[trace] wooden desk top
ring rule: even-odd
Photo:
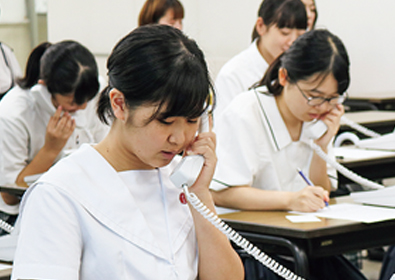
[[[371,102],[376,103],[380,103],[391,102],[395,101],[395,91],[388,91],[384,92],[362,92],[350,94],[348,98],[354,100],[362,100]]]
[[[376,123],[391,122],[395,123],[395,111],[375,111],[371,110],[373,111],[367,111],[349,112],[344,114],[344,116],[353,121],[363,125],[371,124]],[[341,122],[341,125],[344,125],[344,122]]]
[[[241,211],[220,215],[220,217],[227,223],[238,231],[245,231],[287,237],[306,239],[323,236],[342,234],[349,232],[354,232],[374,226],[377,226],[377,229],[390,223],[395,224],[395,220],[388,221],[372,224],[365,224],[360,222],[323,218],[320,217],[321,222],[307,223],[293,223],[284,217],[291,214],[286,211]],[[330,204],[335,204],[341,202],[352,202],[351,198],[349,196],[331,199]]]

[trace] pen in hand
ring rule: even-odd
[[[302,170],[298,168],[297,170],[300,175],[303,179],[309,186],[313,186],[313,184],[310,180],[310,179],[305,176],[305,175],[302,171]],[[328,206],[329,208],[329,204],[328,201],[324,200],[324,202],[327,208]]]

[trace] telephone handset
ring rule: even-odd
[[[317,120],[310,123],[306,124],[305,131],[306,129],[306,134],[310,139],[314,139],[314,140],[318,139],[322,136],[324,135],[328,128],[326,124],[321,120]]]
[[[193,155],[189,156],[185,156],[172,172],[170,176],[171,181],[175,184],[176,187],[182,187],[187,199],[194,208],[205,218],[237,245],[274,272],[285,279],[304,280],[304,279],[296,275],[291,271],[281,265],[267,255],[235,231],[203,204],[195,194],[189,192],[188,187],[192,185],[199,175],[204,163],[204,157],[200,155]],[[202,114],[199,132],[205,132],[209,131],[208,113],[206,112]]]

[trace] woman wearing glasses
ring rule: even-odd
[[[216,205],[230,208],[246,210],[295,210],[309,212],[324,208],[330,191],[337,188],[336,171],[317,155],[310,146],[311,140],[319,145],[323,151],[333,158],[332,141],[340,126],[340,119],[344,112],[342,104],[350,81],[349,72],[349,60],[345,47],[337,37],[325,30],[314,30],[299,37],[287,51],[272,63],[258,87],[237,96],[219,118],[216,129],[218,163],[211,189]],[[310,259],[310,279],[330,280],[337,279],[366,279],[357,268],[341,256]],[[328,128],[318,139],[312,139],[313,131],[317,121],[323,121]],[[271,272],[260,266],[259,279],[278,279]],[[312,186],[307,184],[298,173],[297,169],[301,169],[306,176],[310,178]],[[288,266],[287,262],[279,256],[277,260]]]
[[[310,141],[314,141],[330,156],[334,156],[332,150],[332,141],[339,128],[341,117],[344,111],[342,104],[349,82],[349,60],[345,47],[337,37],[325,30],[315,30],[299,37],[289,50],[273,62],[257,87],[238,96],[219,118],[216,129],[218,142],[217,150],[218,162],[216,173],[211,187],[214,199],[218,206],[247,210],[268,210],[276,209],[293,210],[309,212],[324,208],[330,191],[337,189],[336,171],[317,155],[309,145]],[[324,122],[327,127],[326,132],[317,139],[311,140],[317,120]],[[314,185],[309,187],[296,170],[301,169]]]

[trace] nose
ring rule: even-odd
[[[181,127],[179,126],[175,126],[168,138],[169,143],[179,146],[184,144],[186,137],[184,133],[185,130]]]

